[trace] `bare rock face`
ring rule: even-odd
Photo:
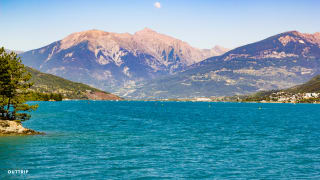
[[[114,33],[97,30],[92,30],[74,33],[61,40],[44,47],[26,52],[21,55],[24,64],[43,72],[53,74],[73,81],[85,83],[110,92],[114,92],[121,87],[130,87],[144,80],[150,80],[165,75],[174,74],[185,69],[189,66],[210,57],[220,55],[228,50],[220,47],[215,47],[212,49],[200,49],[192,47],[187,43],[169,36],[158,33],[148,28],[146,28],[133,34],[125,33]]]
[[[218,46],[211,49],[201,49],[195,48],[191,46],[187,43],[181,40],[162,34],[156,32],[148,28],[142,30],[137,32],[133,36],[133,40],[142,47],[144,52],[150,54],[160,60],[160,62],[167,66],[171,64],[181,63],[180,67],[181,66],[190,65],[201,61],[209,57],[220,55],[227,51],[222,49],[218,50]]]
[[[3,135],[34,135],[45,134],[40,132],[39,132],[26,128],[24,128],[21,123],[21,122],[6,120],[0,120],[0,136]]]

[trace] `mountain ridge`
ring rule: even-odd
[[[219,47],[214,48],[210,50],[203,50],[192,47],[187,43],[169,36],[161,34],[147,28],[133,34],[125,33],[114,33],[97,30],[91,30],[73,33],[61,40],[52,43],[44,47],[29,51],[21,54],[24,63],[29,66],[46,73],[54,74],[68,79],[74,81],[80,82],[110,91],[116,90],[120,87],[129,87],[134,86],[137,82],[175,73],[186,68],[190,65],[213,55],[219,55],[227,49]]]
[[[278,43],[276,45],[280,45],[280,44],[284,47],[291,44],[287,43],[298,42],[301,44],[305,44],[306,43],[302,40],[304,37],[307,42],[318,46],[316,47],[319,48],[320,46],[320,32],[316,32],[312,34],[306,33],[301,33],[297,31],[286,31],[288,32],[281,33],[267,38],[259,41],[235,48],[223,54],[224,58],[224,60],[229,60],[235,57],[232,57],[233,54],[240,54],[243,56],[253,56],[252,58],[260,59],[261,58],[265,58],[266,56],[258,56],[261,55],[262,50],[274,49],[279,51],[279,49],[282,50],[282,49],[278,47],[276,49],[275,47],[275,43]],[[264,46],[260,46],[259,43],[264,43],[268,40],[268,44]],[[204,63],[205,63],[211,59],[213,58],[209,58],[205,60],[204,60],[199,64]],[[317,57],[319,57],[320,53],[317,49]],[[263,51],[267,54],[264,55],[269,55],[270,52]],[[275,40],[276,38],[279,42],[274,42]],[[258,50],[257,48],[251,48],[256,46],[258,46]],[[255,54],[252,53],[253,50]],[[242,53],[246,53],[247,54],[242,54]],[[246,50],[250,50],[249,52]],[[246,49],[243,48],[245,47]]]
[[[290,87],[305,82],[315,75],[320,73],[320,33],[309,34],[305,34],[294,31],[289,31],[272,36],[257,42],[251,43],[231,50],[220,56],[212,57],[198,63],[192,65],[186,70],[177,74],[158,79],[144,84],[135,90],[132,94],[127,96],[142,98],[146,97],[171,98],[200,97],[198,96],[228,96],[244,94],[248,94],[259,91],[274,89],[281,89]]]

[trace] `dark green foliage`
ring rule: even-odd
[[[4,48],[0,48],[0,119],[18,120],[22,121],[30,119],[30,115],[26,113],[36,109],[39,105],[31,105],[25,104],[26,100],[29,95],[29,88],[34,84],[30,82],[31,75],[26,70],[24,66],[21,62],[21,60],[15,52],[7,53]]]
[[[240,99],[242,99],[242,101],[254,102],[258,102],[263,100],[268,101],[273,100],[270,97],[271,94],[274,93],[281,91],[279,90],[273,90],[269,91],[261,91],[251,95],[241,96],[240,95]]]
[[[320,98],[310,98],[308,99],[303,99],[296,101],[299,103],[309,103],[320,102]]]
[[[30,92],[29,96],[27,98],[28,101],[48,101],[52,100],[57,101],[61,101],[63,100],[63,96],[62,94],[50,93],[46,93],[34,92]]]

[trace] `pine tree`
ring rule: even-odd
[[[25,104],[27,97],[29,93],[29,88],[34,84],[29,82],[31,75],[26,70],[24,66],[21,61],[21,58],[17,56],[17,54],[13,52],[9,53],[6,52],[3,47],[0,50],[0,97],[1,95],[0,102],[0,115],[1,119],[16,120],[24,121],[29,119],[30,115],[27,112],[34,110],[39,106],[37,105],[31,105]]]

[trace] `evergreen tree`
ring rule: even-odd
[[[0,49],[0,94],[1,98],[0,99],[0,115],[1,119],[16,120],[24,121],[29,119],[30,115],[26,112],[34,110],[39,106],[37,105],[31,105],[25,104],[29,89],[33,84],[29,82],[31,76],[26,70],[19,57],[13,52],[7,53],[2,46]]]

